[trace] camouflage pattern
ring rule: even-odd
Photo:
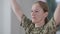
[[[39,28],[40,27],[35,27],[35,23],[34,25],[30,19],[28,19],[24,14],[21,19],[22,19],[21,22],[20,26],[22,26],[25,30],[25,34],[56,34],[56,27],[54,19],[52,17],[51,19],[48,23],[43,26]]]

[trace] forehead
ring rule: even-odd
[[[41,9],[41,6],[37,3],[35,4],[33,4],[32,9],[33,10],[37,10]]]

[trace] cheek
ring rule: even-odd
[[[42,15],[41,17],[40,15],[36,17],[36,20],[39,21],[42,19]]]
[[[37,13],[36,15],[38,19],[43,17],[43,13]]]
[[[36,15],[36,19],[39,20],[43,19],[44,17],[43,13],[39,13],[37,14]]]
[[[43,18],[43,14],[38,12],[39,13],[35,13],[35,19],[32,19],[32,22],[38,22],[39,21]]]

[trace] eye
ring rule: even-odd
[[[39,11],[34,11],[37,12]]]
[[[33,12],[32,10],[31,12]]]

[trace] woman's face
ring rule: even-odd
[[[31,11],[32,21],[33,23],[37,23],[41,21],[43,19],[47,17],[46,12],[43,11],[43,10],[38,3],[36,5],[35,3],[32,7],[32,13]]]

